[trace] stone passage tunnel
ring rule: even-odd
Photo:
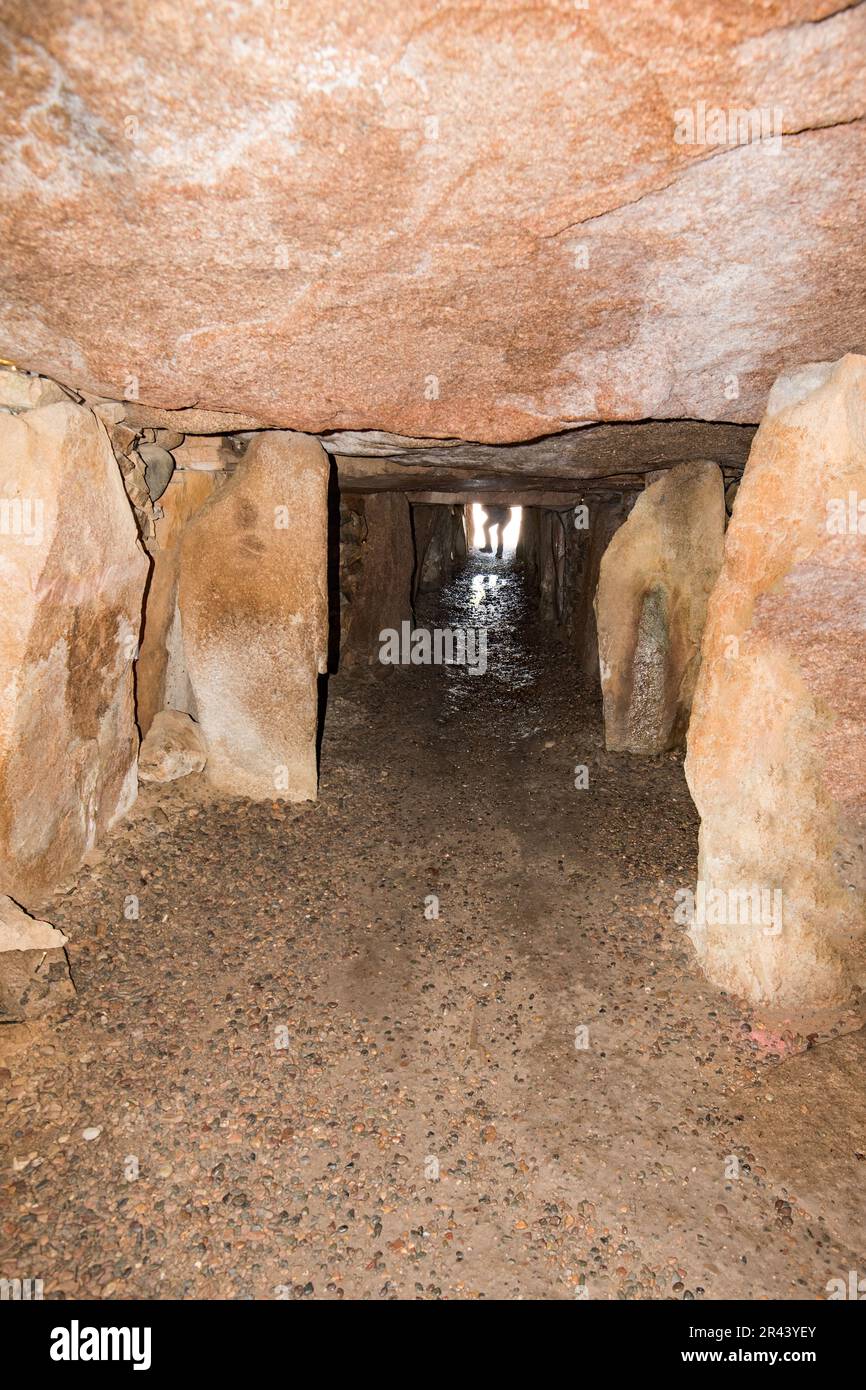
[[[677,53],[635,8],[608,17],[593,96],[562,58],[583,18],[540,9],[521,18],[521,84],[513,82],[514,16],[435,10],[418,29],[352,4],[314,44],[310,15],[252,6],[243,39],[198,7],[137,17],[153,105],[127,110],[132,58],[108,62],[119,19],[52,3],[36,16],[11,7],[8,128],[14,139],[0,332],[0,1073],[4,1096],[0,1279],[39,1278],[48,1298],[817,1298],[862,1256],[862,992],[866,979],[866,337],[857,163],[864,117],[851,78],[864,7],[832,13],[783,5],[701,27]],[[697,88],[743,102],[774,72],[800,114],[757,142],[730,139],[721,154],[677,135]],[[634,93],[615,140],[593,142],[615,90]]]

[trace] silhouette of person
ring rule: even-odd
[[[505,506],[498,506],[481,504],[486,518],[482,526],[485,540],[485,544],[480,548],[482,552],[491,552],[490,532],[498,527],[498,539],[496,551],[497,558],[502,557],[504,531],[510,520],[512,508]]]

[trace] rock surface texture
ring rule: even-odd
[[[707,601],[721,565],[725,520],[723,476],[715,463],[697,462],[679,465],[652,483],[638,498],[626,521],[618,528],[602,558],[595,602],[607,748],[650,755],[683,746],[700,662],[700,646],[706,618]]]
[[[0,1024],[36,1018],[62,1007],[75,993],[65,949],[67,937],[48,922],[31,918],[11,898],[0,895]]]
[[[3,409],[18,413],[41,406],[69,400],[67,393],[56,383],[40,376],[8,369],[0,369],[0,405]]]
[[[781,929],[713,922],[691,928],[700,961],[713,981],[754,1001],[771,1001],[784,1008],[840,1002],[863,977],[863,939],[866,922],[866,872],[863,849],[866,826],[866,602],[866,356],[848,355],[836,364],[815,364],[780,379],[773,389],[733,508],[721,575],[710,602],[686,761],[687,780],[701,816],[699,877],[708,892],[760,887],[781,894]]]
[[[574,650],[582,673],[592,681],[599,682],[598,637],[594,601],[602,558],[614,534],[626,518],[635,500],[634,492],[623,494],[594,495],[588,500],[583,493],[578,494],[566,510],[524,505],[517,554],[526,583],[538,598],[540,616],[558,628]]]
[[[13,951],[27,951],[63,949],[68,940],[64,934],[48,922],[34,918],[25,912],[9,897],[0,894],[0,955]]]
[[[281,432],[257,434],[235,473],[189,523],[182,538],[178,600],[186,659],[200,726],[208,746],[207,779],[222,792],[259,799],[314,800],[316,792],[317,675],[326,671],[328,619],[327,570],[328,524],[328,461],[318,442],[307,437]]]
[[[579,524],[573,527],[570,577],[571,595],[569,626],[582,672],[591,680],[600,681],[598,634],[594,600],[597,590],[602,560],[611,540],[626,519],[635,502],[633,494],[597,498],[585,503],[588,526],[582,529],[583,514],[578,509],[574,518]],[[576,555],[573,550],[575,537],[577,541]]]
[[[148,588],[143,630],[136,668],[136,701],[138,721],[143,736],[147,733],[156,714],[166,706],[195,715],[195,705],[188,677],[177,597],[180,544],[185,526],[225,479],[226,474],[214,471],[189,471],[178,467],[161,499],[150,549],[153,567]]]
[[[825,0],[769,0],[760,6],[663,0],[651,6],[391,6],[263,3],[244,7],[242,21],[203,0],[169,6],[10,1],[4,7],[1,211],[4,309],[0,321],[0,355],[71,384],[159,406],[238,412],[264,425],[315,431],[370,427],[415,436],[497,441],[533,438],[587,421],[691,418],[756,421],[772,380],[788,361],[837,356],[866,337],[866,260],[862,59],[866,8]],[[722,125],[701,120],[699,102],[722,111]]]
[[[35,899],[75,869],[100,835],[128,808],[136,794],[135,760],[139,742],[134,720],[132,666],[139,634],[147,563],[105,428],[90,410],[66,400],[0,418],[0,673],[0,885],[22,902]]]
[[[434,591],[449,581],[467,556],[465,510],[463,505],[420,504],[412,506],[412,527],[415,557],[414,588],[416,593]]]
[[[139,756],[138,774],[141,781],[164,782],[173,781],[201,771],[206,763],[207,749],[199,728],[187,713],[167,708],[156,715],[142,744]]]

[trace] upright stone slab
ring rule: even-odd
[[[132,666],[138,640],[148,566],[106,430],[90,409],[65,401],[13,414],[0,413],[0,832],[0,888],[21,902],[36,901],[78,866],[86,852],[135,799],[138,739],[134,716]]]
[[[816,364],[777,380],[752,448],[728,529],[722,572],[711,598],[688,744],[686,776],[701,817],[699,882],[717,900],[757,887],[780,894],[780,923],[716,921],[693,924],[691,934],[701,963],[712,981],[748,999],[788,1009],[844,1002],[864,974],[866,786],[866,356],[848,355],[835,364]]]
[[[153,566],[148,589],[144,624],[136,670],[136,700],[138,721],[142,736],[146,736],[157,713],[165,707],[196,713],[189,686],[177,600],[180,542],[185,526],[225,479],[227,474],[215,471],[187,471],[178,467],[161,499],[151,550]]]
[[[417,504],[412,506],[412,518],[415,552],[415,569],[414,584],[416,593],[435,591],[450,581],[461,560],[461,549],[465,554],[465,545],[456,544],[458,523],[463,527],[463,518],[456,515],[463,510],[452,505],[434,504]]]
[[[607,749],[654,755],[683,745],[700,661],[700,649],[708,597],[721,566],[725,519],[724,484],[720,468],[710,461],[678,464],[642,492],[625,522],[618,528],[602,558],[595,604]]]
[[[534,576],[540,616],[547,621],[560,624],[566,620],[568,599],[567,592],[569,533],[572,517],[571,512],[548,508],[536,508],[537,523],[536,532],[537,539]]]
[[[182,539],[178,599],[186,660],[199,722],[208,746],[207,778],[219,791],[259,799],[313,800],[317,792],[316,741],[318,700],[317,675],[325,672],[327,657],[327,509],[328,463],[322,447],[311,437],[285,432],[265,432],[254,437],[235,474],[188,523]]]
[[[378,662],[381,646],[378,634],[385,629],[399,630],[403,620],[412,620],[412,582],[414,555],[409,504],[404,494],[396,492],[380,492],[344,498],[344,504],[357,523],[346,529],[346,537],[341,544],[341,586],[342,596],[340,658],[346,666],[369,664]]]
[[[573,644],[581,670],[591,681],[600,682],[598,634],[594,601],[599,579],[601,562],[613,536],[625,521],[633,505],[633,494],[621,494],[609,497],[589,498],[586,504],[588,524],[586,531],[574,526],[570,533],[573,562],[571,570],[572,606],[569,618]],[[575,517],[583,520],[576,511]]]

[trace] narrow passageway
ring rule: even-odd
[[[285,1359],[287,1321],[275,1307],[232,1311],[239,1301],[588,1301],[576,1325],[625,1377],[697,1362],[829,1365],[845,1347],[831,1302],[866,1300],[866,187],[866,0],[473,3],[263,0],[248,4],[12,2],[3,13],[0,329],[0,1302],[44,1303],[21,1317],[35,1369],[87,1360],[249,1380],[251,1362]]]
[[[447,587],[418,599],[418,624],[488,630],[487,669],[414,665],[331,677],[318,803],[291,805],[218,798],[197,777],[143,792],[131,815],[64,899],[51,901],[52,920],[67,933],[78,992],[65,1023],[29,1028],[29,1066],[11,1090],[10,1149],[2,1244],[39,1269],[55,1294],[88,1297],[480,1297],[611,1298],[804,1296],[856,1260],[819,1221],[793,1221],[788,1195],[756,1161],[742,1132],[743,1096],[768,1091],[777,1057],[760,1048],[739,1008],[702,979],[671,920],[675,890],[693,878],[698,823],[677,754],[637,760],[605,752],[600,701],[576,670],[567,649],[538,624],[514,561],[475,554]]]

